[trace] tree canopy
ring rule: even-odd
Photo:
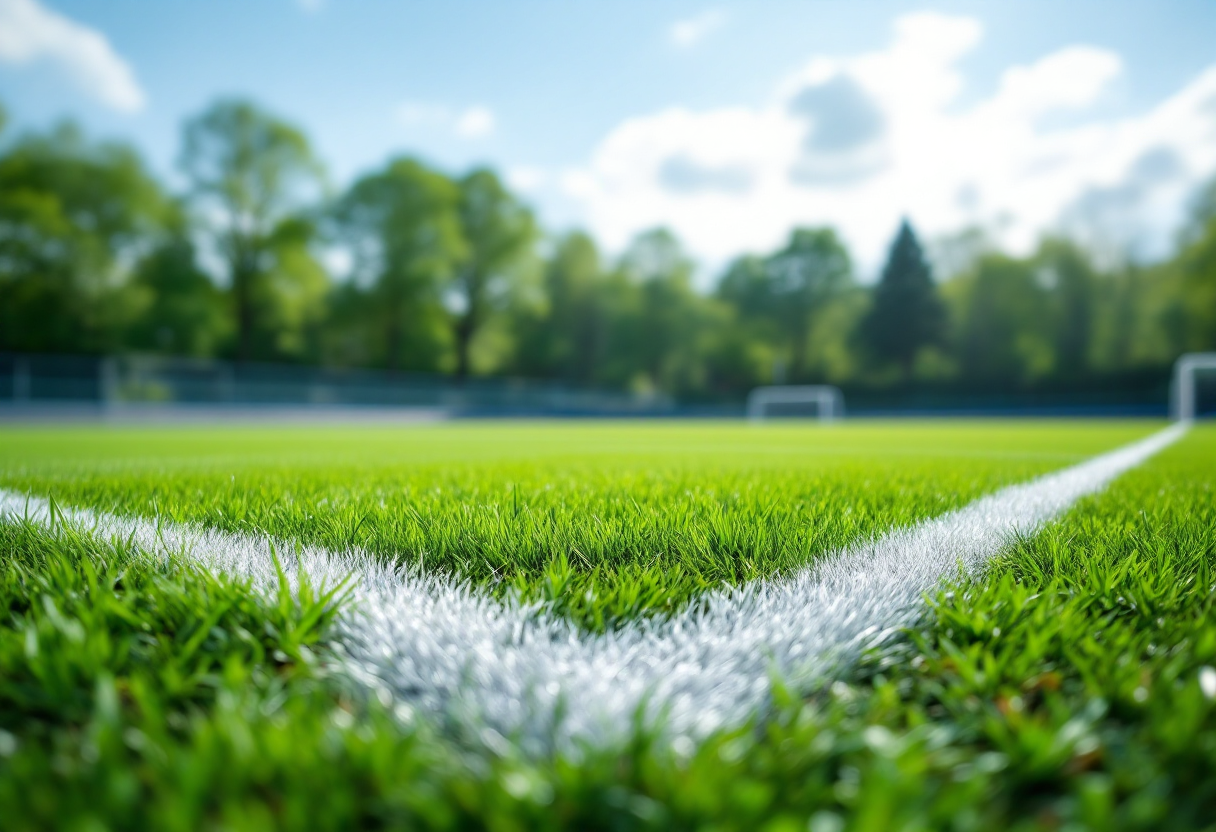
[[[244,100],[220,100],[185,124],[180,166],[190,183],[189,199],[194,203],[200,229],[209,234],[211,244],[227,264],[235,321],[237,358],[244,360],[297,353],[301,346],[299,329],[316,315],[318,301],[326,292],[325,274],[310,260],[309,241],[312,225],[298,214],[316,198],[322,177],[321,167],[301,130]]]
[[[759,384],[828,382],[872,390],[920,385],[961,390],[1116,385],[1131,373],[1164,379],[1179,352],[1216,348],[1216,181],[1198,193],[1173,255],[1158,262],[1099,267],[1086,248],[1064,237],[1047,237],[1027,256],[1005,254],[979,229],[922,246],[909,221],[900,224],[876,283],[857,276],[848,248],[831,227],[795,228],[776,250],[741,255],[715,276],[699,268],[670,231],[652,228],[618,253],[604,251],[586,232],[544,233],[527,204],[489,167],[453,173],[411,156],[398,156],[332,193],[307,136],[294,125],[247,100],[218,101],[184,124],[179,165],[188,186],[179,194],[162,184],[128,145],[93,140],[73,125],[7,137],[0,149],[0,350],[102,354],[122,350],[446,373],[456,378],[509,374],[581,385],[671,394],[690,400],[736,399]]]

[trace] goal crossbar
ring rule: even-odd
[[[1189,353],[1182,356],[1175,362],[1173,380],[1171,386],[1171,409],[1173,417],[1179,421],[1192,421],[1196,415],[1196,376],[1201,371],[1216,371],[1216,353]]]
[[[747,403],[747,416],[750,421],[759,421],[764,419],[769,406],[783,404],[816,404],[818,416],[821,421],[831,421],[844,416],[844,398],[839,388],[828,385],[782,385],[758,387],[749,392]]]

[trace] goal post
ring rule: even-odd
[[[829,422],[844,416],[844,398],[839,388],[828,385],[783,385],[779,386],[766,386],[755,388],[749,393],[747,401],[747,418],[753,422],[758,422],[770,417],[769,412],[774,406],[811,405],[815,406],[818,419],[823,422]]]
[[[1191,422],[1196,416],[1196,377],[1201,372],[1216,372],[1216,353],[1189,353],[1181,356],[1175,363],[1171,391],[1171,414],[1176,421]]]

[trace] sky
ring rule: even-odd
[[[136,143],[156,171],[179,188],[176,159],[182,121],[221,96],[246,96],[306,129],[336,189],[398,154],[415,154],[455,173],[483,163],[499,169],[553,231],[585,227],[612,253],[646,227],[668,226],[709,271],[741,253],[772,251],[797,225],[833,225],[849,243],[864,277],[873,274],[903,216],[930,240],[975,227],[1012,252],[1027,252],[1043,234],[1065,231],[1104,251],[1147,259],[1167,253],[1196,187],[1216,174],[1216,2],[896,2],[892,0],[719,3],[624,0],[394,2],[365,0],[0,0],[0,100],[11,115],[9,136],[71,117],[94,134]]]

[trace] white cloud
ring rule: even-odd
[[[673,229],[697,255],[715,264],[743,251],[771,249],[797,224],[832,224],[842,231],[865,266],[874,267],[904,214],[930,237],[977,223],[1012,250],[1028,250],[1043,232],[1081,217],[1118,216],[1125,226],[1140,223],[1163,235],[1179,213],[1187,188],[1216,171],[1216,65],[1149,111],[1117,118],[1086,116],[1086,109],[1103,99],[1123,68],[1118,54],[1090,46],[1068,46],[1027,65],[1008,68],[994,93],[966,108],[957,105],[965,81],[956,64],[982,40],[982,25],[975,19],[918,13],[899,18],[887,48],[845,57],[819,56],[776,84],[771,99],[749,106],[697,111],[677,107],[624,120],[601,141],[586,164],[562,174],[562,189],[580,205],[587,224],[611,246],[620,249],[636,231],[661,223]],[[1045,117],[1058,112],[1070,115],[1065,123]]]
[[[104,35],[40,5],[36,0],[0,0],[0,61],[19,65],[45,60],[55,63],[65,70],[79,87],[111,108],[124,112],[137,112],[145,106],[146,98],[130,66],[114,50]]]
[[[423,127],[435,128],[449,132],[460,138],[469,140],[483,138],[493,134],[496,128],[496,118],[492,110],[482,105],[471,106],[459,111],[445,105],[426,102],[412,101],[400,104],[396,110],[397,121],[408,128]]]
[[[1063,49],[1044,58],[1029,67],[1014,67],[1004,72],[998,102],[1029,117],[1054,109],[1064,109],[1084,106],[1097,98],[1112,80],[1121,73],[1122,63],[1119,56],[1104,50],[1082,46],[1076,46]]]
[[[301,10],[308,14],[317,14],[326,4],[326,0],[296,0],[297,4]]]
[[[547,184],[548,178],[547,172],[542,168],[524,165],[510,167],[506,173],[506,181],[512,189],[526,193],[534,192]]]
[[[494,114],[489,108],[480,105],[467,108],[456,118],[453,127],[455,133],[460,137],[470,139],[486,137],[494,132],[496,125],[496,120]]]
[[[679,48],[688,48],[696,45],[717,29],[721,28],[726,23],[726,14],[720,10],[708,10],[689,18],[677,21],[672,24],[669,31],[669,36],[672,43]]]

